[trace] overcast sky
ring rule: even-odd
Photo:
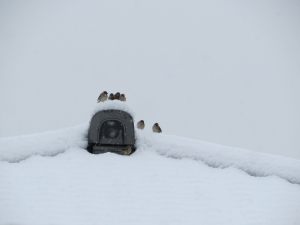
[[[0,1],[0,137],[23,135],[74,126],[88,121],[94,104],[101,91],[125,93],[128,102],[135,110],[137,120],[145,119],[146,129],[151,129],[153,123],[158,122],[165,134],[176,135],[273,154],[300,159],[300,1],[278,1],[270,0],[242,1],[238,0],[218,1],[95,1],[70,1]]]

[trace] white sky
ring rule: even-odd
[[[136,118],[145,120],[147,130],[156,122],[160,124],[164,133],[193,138],[211,142],[300,159],[300,90],[300,1],[242,1],[236,0],[216,1],[94,1],[0,1],[0,137],[14,136],[64,128],[80,124],[89,120],[90,112],[99,94],[103,91],[125,93],[128,102],[136,111]]]

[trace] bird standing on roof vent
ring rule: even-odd
[[[160,133],[162,133],[162,131],[159,125],[157,124],[159,123],[155,123],[152,128],[153,132]]]
[[[137,128],[140,129],[144,129],[145,125],[144,121],[142,120],[140,120],[137,124]]]
[[[107,100],[108,94],[106,91],[103,91],[99,96],[97,102],[100,103],[98,102],[103,102]]]
[[[111,93],[108,98],[108,100],[113,100],[114,95],[112,94],[114,93]]]
[[[122,149],[122,153],[125,155],[130,155],[130,154],[132,151],[131,146],[129,145],[127,146]]]
[[[125,94],[121,94],[119,98],[120,101],[126,101],[126,99]]]

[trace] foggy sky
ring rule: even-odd
[[[163,133],[181,136],[278,155],[300,159],[300,109],[299,105],[300,67],[300,1],[240,1],[236,0],[216,1],[94,1],[0,1],[0,98],[1,102],[0,121],[0,137],[23,135],[74,126],[88,121],[94,104],[101,91],[125,93],[128,102],[135,110],[137,120],[144,119],[148,130],[156,121],[161,125]]]

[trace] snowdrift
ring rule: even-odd
[[[274,175],[282,178],[292,183],[300,184],[300,160],[293,159],[236,148],[228,147],[211,143],[180,137],[162,134],[158,134],[146,131],[136,130],[136,134],[137,142],[136,141],[137,150],[136,155],[143,151],[148,151],[155,152],[164,156],[176,159],[182,159],[186,158],[201,161],[210,167],[219,168],[225,168],[232,167],[237,168],[253,176],[269,176]],[[89,123],[71,128],[37,134],[6,138],[0,138],[0,161],[6,161],[12,163],[21,161],[33,155],[52,156],[62,153],[71,148],[81,148],[84,152],[87,145],[87,139],[86,139]],[[109,109],[117,109],[125,111],[134,116],[133,110],[126,103],[117,101],[109,101],[97,104],[93,110],[91,116],[100,110]]]
[[[141,131],[137,131],[137,145],[139,151],[154,151],[161,155],[177,159],[182,159],[186,158],[201,161],[210,167],[219,168],[224,168],[233,167],[242,170],[252,176],[257,176],[261,177],[274,175],[282,178],[292,183],[300,184],[300,160],[293,159],[275,155],[271,155],[243,149],[230,147],[202,141],[185,138],[181,137],[162,134],[148,133]]]
[[[34,155],[47,156],[54,156],[58,154],[62,153],[69,149],[73,147],[77,147],[85,149],[87,145],[87,140],[86,138],[88,130],[89,125],[90,124],[86,123],[79,126],[74,127],[60,130],[56,131],[50,131],[37,134],[19,136],[15,137],[1,138],[0,141],[0,161],[6,161],[12,163],[21,161]]]

